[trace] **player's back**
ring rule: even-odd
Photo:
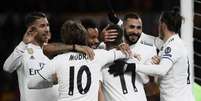
[[[117,54],[113,51],[109,51],[98,49],[93,51],[95,52],[95,55],[94,60],[89,60],[87,56],[85,54],[79,53],[67,53],[57,56],[53,59],[53,63],[56,67],[55,71],[57,75],[58,79],[59,89],[59,101],[98,101],[99,77],[101,75],[98,75],[102,66],[109,62],[115,61],[114,60],[115,58],[119,58]]]
[[[135,99],[139,101],[147,101],[143,86],[143,81],[141,78],[142,74],[136,73],[135,77],[135,82],[131,81],[134,79],[134,77],[132,73],[127,73],[115,77],[108,72],[108,67],[112,64],[106,64],[102,70],[103,88],[105,99],[107,101],[133,101],[133,99]],[[140,41],[137,42],[137,43],[130,46],[132,53],[134,53],[140,55],[141,59],[140,58],[140,63],[145,64],[150,58],[156,54],[156,52],[155,47],[142,43],[141,39]],[[134,63],[139,62],[138,60],[134,59],[130,59],[126,61],[128,62],[126,63]],[[135,90],[136,88],[137,90],[137,91]],[[150,51],[147,51],[148,50]]]

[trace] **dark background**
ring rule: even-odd
[[[67,19],[79,19],[85,17],[91,17],[95,19],[100,25],[102,21],[107,20],[107,14],[112,7],[115,12],[121,19],[125,13],[131,11],[136,11],[141,15],[143,23],[143,32],[152,35],[157,36],[157,26],[159,15],[161,11],[170,9],[175,6],[180,6],[179,0],[5,0],[3,1],[1,0],[0,7],[0,65],[0,101],[19,101],[19,94],[17,77],[16,72],[10,74],[3,71],[3,64],[5,60],[10,54],[16,46],[22,39],[25,28],[23,20],[25,15],[30,12],[35,11],[40,11],[44,12],[49,15],[50,28],[52,33],[52,37],[51,41],[60,41],[60,28],[63,22]],[[198,47],[200,46],[195,46]]]

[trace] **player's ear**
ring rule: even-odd
[[[163,22],[161,24],[162,29],[165,30],[167,29],[167,25]]]

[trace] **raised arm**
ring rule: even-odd
[[[23,42],[20,42],[20,43],[14,50],[6,60],[4,63],[3,68],[4,71],[11,73],[14,71],[21,65],[22,55],[24,53],[26,46],[27,45]]]

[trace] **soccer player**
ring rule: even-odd
[[[135,73],[123,74],[122,74],[118,76],[114,76],[109,73],[107,67],[111,66],[113,64],[109,64],[105,66],[102,71],[103,81],[103,86],[104,90],[103,91],[105,96],[105,100],[108,101],[133,101],[133,99],[137,100],[138,101],[147,101],[146,98],[143,86],[143,84],[145,84],[149,83],[149,78],[143,74],[138,72],[136,76]],[[132,52],[137,54],[140,55],[141,59],[140,58],[140,63],[143,63],[150,62],[151,56],[152,58],[155,54],[156,56],[156,49],[151,45],[143,43],[143,42],[141,39],[142,27],[142,23],[141,19],[137,14],[133,13],[127,13],[129,14],[125,15],[123,26],[124,30],[125,41],[129,44],[132,50]],[[120,27],[117,27],[118,30],[120,34],[123,34],[123,32]],[[129,60],[126,62],[135,62],[139,60],[132,61],[134,60]],[[107,45],[107,41],[106,43],[106,47],[109,48],[111,47]],[[123,41],[122,38],[118,39],[116,38],[116,40],[120,40]],[[117,62],[119,61],[115,61],[115,63]]]
[[[98,74],[99,73],[102,66],[109,62],[111,62],[117,59],[122,58],[126,58],[126,57],[122,52],[115,50],[105,51],[107,50],[94,50],[95,54],[95,56],[93,60],[89,60],[87,56],[85,54],[72,52],[70,53],[65,53],[57,56],[42,70],[38,72],[41,75],[35,75],[34,79],[31,76],[29,82],[28,87],[31,88],[41,88],[40,85],[47,82],[47,81],[52,82],[53,80],[52,75],[56,73],[57,77],[58,77],[59,91],[59,97],[58,101],[96,101],[98,100],[99,78],[100,78]],[[72,21],[66,21],[63,25],[61,29],[61,35],[62,39],[65,44],[71,44],[86,45],[87,40],[86,36],[87,32],[86,30],[80,23]],[[103,59],[101,58],[106,57]]]
[[[190,64],[188,56],[188,52],[178,34],[181,27],[182,22],[182,18],[179,13],[178,10],[174,9],[175,10],[167,11],[163,12],[160,16],[159,23],[159,34],[160,38],[164,41],[163,47],[161,49],[159,54],[160,58],[160,62],[159,65],[151,65],[133,64],[129,64],[131,65],[124,67],[118,65],[120,64],[116,64],[119,68],[115,67],[110,69],[110,72],[116,74],[120,73],[123,71],[128,70],[132,71],[135,69],[136,72],[140,72],[145,73],[151,75],[159,75],[160,91],[160,101],[194,101],[194,97],[193,95],[192,88],[193,80],[191,79],[193,75],[190,72],[193,67]],[[122,63],[119,62],[121,65],[123,62]]]
[[[87,41],[88,45],[86,45],[94,49],[98,48],[98,46],[100,42],[98,38],[99,38],[99,33],[97,24],[94,20],[89,18],[84,18],[86,19],[81,19],[81,24],[84,26],[88,33],[87,35],[87,39],[88,43]]]
[[[157,43],[158,44],[158,42],[161,42],[158,37],[155,37],[142,32],[141,31],[141,35],[140,38],[141,36],[141,41],[146,44],[149,45],[155,45]],[[124,19],[123,21],[119,18],[118,18],[116,14],[112,11],[113,12],[109,12],[108,15],[109,20],[113,23],[122,27],[124,22]],[[104,40],[109,41],[113,41],[111,40],[115,39],[114,34],[105,34],[104,36],[107,38]],[[158,45],[157,46],[158,49]]]
[[[23,101],[37,101],[35,100],[42,101],[47,101],[45,100],[53,101],[57,100],[58,93],[57,92],[57,87],[50,88],[41,90],[31,90],[27,88],[27,81],[28,75],[38,75],[38,71],[42,69],[43,69],[44,66],[49,60],[43,53],[42,47],[43,49],[44,43],[47,43],[51,36],[50,34],[49,25],[47,18],[47,17],[44,13],[38,12],[34,12],[29,14],[28,14],[25,19],[27,30],[25,34],[22,42],[17,46],[13,52],[7,59],[5,62],[3,67],[4,71],[10,72],[11,73],[16,70],[17,72],[20,91],[20,100]],[[53,48],[52,50],[50,51],[59,53],[73,49],[72,45],[67,45],[59,44],[55,43],[57,44],[48,44],[45,49],[48,48]],[[77,45],[73,48],[77,51],[85,52],[87,54],[91,54],[86,46],[79,46]],[[30,66],[35,66],[35,68],[29,69],[27,68]]]

